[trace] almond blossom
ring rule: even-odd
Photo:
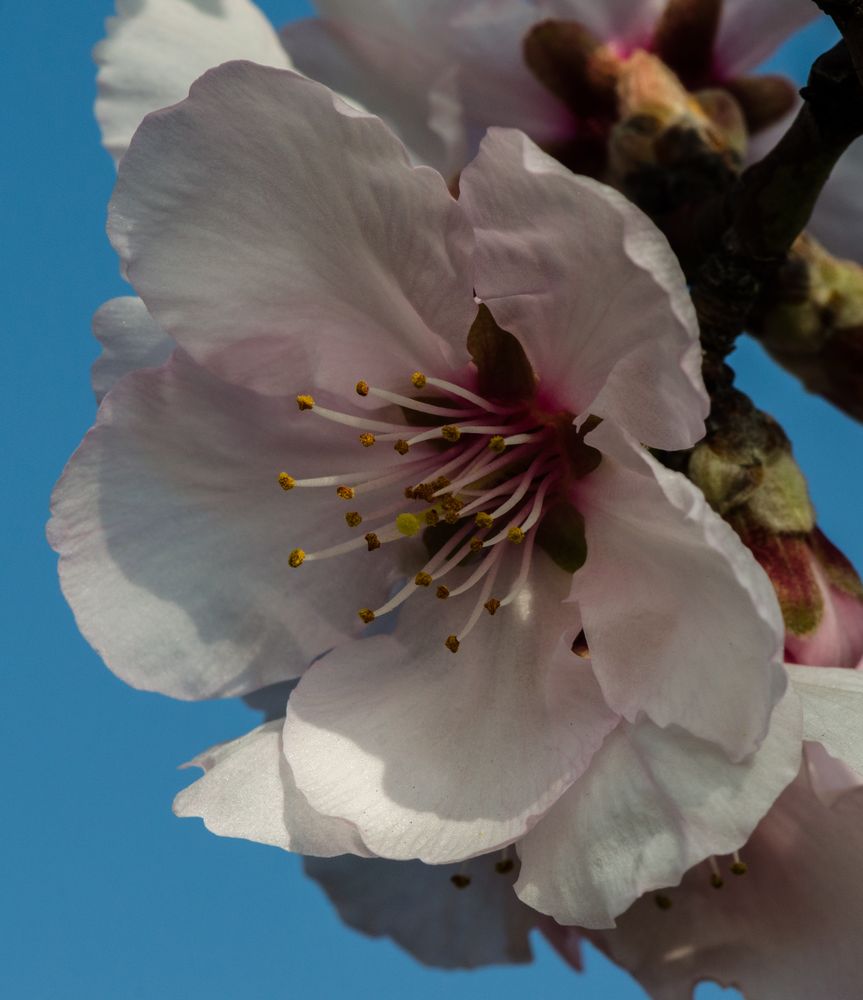
[[[799,769],[800,709],[780,667],[782,622],[770,583],[749,552],[689,481],[658,464],[643,447],[684,448],[701,437],[706,406],[692,306],[677,262],[657,229],[621,195],[564,169],[519,133],[495,129],[463,175],[459,202],[433,169],[411,167],[405,150],[381,122],[294,73],[234,62],[204,76],[185,102],[147,118],[123,159],[111,212],[111,234],[152,320],[180,346],[161,368],[133,371],[116,382],[57,490],[50,538],[61,554],[61,578],[82,630],[118,674],[138,686],[189,698],[243,693],[308,671],[289,699],[285,729],[271,725],[212,753],[217,825],[306,854],[353,854],[450,864],[518,844],[520,898],[565,922],[604,927],[646,889],[672,882],[707,856],[736,849]],[[363,634],[389,619],[387,634]]]
[[[795,31],[819,14],[812,0],[615,0],[601,3],[588,0],[380,0],[359,5],[349,0],[316,0],[320,18],[288,25],[282,35],[297,68],[381,114],[420,156],[448,174],[455,173],[472,154],[486,127],[496,125],[520,128],[545,148],[559,148],[591,126],[599,108],[579,106],[565,80],[530,70],[525,58],[524,41],[535,26],[548,21],[576,23],[616,58],[625,58],[638,50],[657,51],[692,89],[727,85],[745,105],[753,96],[753,82],[747,75]],[[785,110],[793,99],[793,91],[773,77],[758,93],[759,113],[778,100],[777,111]],[[572,65],[577,66],[578,53],[573,50]]]
[[[803,699],[806,751],[801,772],[773,806],[742,850],[744,868],[715,870],[703,866],[693,869],[677,887],[643,898],[620,918],[614,930],[586,932],[549,923],[542,927],[558,950],[576,969],[580,968],[579,943],[585,936],[635,976],[654,1000],[689,1000],[697,982],[708,979],[741,989],[748,998],[780,996],[789,1000],[808,1000],[811,996],[854,997],[859,992],[859,954],[852,929],[863,914],[858,886],[863,806],[863,772],[859,720],[863,705],[863,675],[850,670],[798,666],[789,668],[793,686]]]

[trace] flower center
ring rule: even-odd
[[[598,465],[598,453],[583,444],[583,433],[573,427],[573,414],[540,406],[535,392],[486,397],[462,385],[415,372],[405,382],[405,394],[358,380],[355,393],[388,403],[393,420],[371,420],[364,414],[339,411],[319,406],[310,394],[296,396],[300,411],[356,430],[360,449],[390,448],[391,461],[373,469],[298,480],[284,471],[278,478],[283,489],[330,488],[351,507],[343,517],[354,538],[314,552],[295,547],[288,558],[293,569],[312,561],[333,558],[364,547],[370,552],[421,533],[429,553],[413,577],[379,608],[361,608],[357,614],[366,625],[394,611],[418,591],[432,589],[438,600],[450,600],[471,593],[475,596],[462,628],[446,637],[445,646],[454,654],[485,611],[492,617],[516,601],[528,583],[537,543],[570,573],[585,561],[583,522],[572,502],[572,483]]]

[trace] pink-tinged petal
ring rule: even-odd
[[[518,862],[503,875],[496,870],[502,855],[483,856],[466,865],[425,865],[420,862],[402,862],[346,856],[332,859],[306,859],[305,871],[321,885],[345,922],[370,937],[389,937],[425,965],[449,969],[468,969],[497,964],[522,964],[533,959],[528,935],[539,916],[519,901],[512,889]],[[452,877],[461,875],[470,879],[469,885],[459,890],[451,881]]]
[[[476,598],[437,600],[433,594],[415,594],[404,607],[394,634],[343,645],[314,665],[289,699],[284,749],[301,789],[316,810],[353,821],[370,850],[383,857],[445,864],[491,851],[516,840],[544,813],[583,770],[617,719],[605,706],[588,663],[571,653],[571,644],[580,627],[574,607],[563,603],[570,578],[543,555],[537,555],[529,583],[515,604],[482,617],[454,656],[444,645],[445,636],[459,632]]]
[[[132,136],[143,118],[151,111],[171,105],[186,97],[191,83],[208,69],[232,59],[244,59],[285,69],[292,67],[290,61],[273,28],[256,5],[248,0],[140,0],[117,0],[117,15],[107,21],[107,37],[95,48],[94,57],[99,66],[96,111],[105,147],[117,160],[125,153]]]
[[[478,157],[462,174],[460,198],[478,234],[476,292],[488,305],[500,325],[519,337],[541,379],[541,390],[556,404],[584,417],[589,412],[613,421],[650,446],[672,449],[687,447],[703,436],[708,403],[700,373],[700,350],[694,310],[677,260],[660,231],[623,196],[598,182],[572,174],[519,133],[493,128],[484,140]]]
[[[715,69],[724,78],[747,73],[764,61],[793,34],[820,15],[817,5],[809,0],[724,0],[715,51]]]
[[[863,208],[860,197],[860,191],[863,184],[863,139],[858,139],[837,163],[817,202],[810,224],[811,231],[833,255],[863,263]]]
[[[369,552],[356,552],[340,558],[337,573],[325,561],[291,570],[288,555],[298,544],[309,550],[331,544],[336,529],[351,537],[344,521],[344,504],[333,493],[298,488],[285,495],[276,478],[288,462],[294,475],[320,475],[356,462],[355,451],[334,445],[328,423],[304,420],[293,403],[261,396],[217,380],[180,353],[166,367],[133,373],[120,381],[102,402],[96,424],[70,462],[55,492],[49,538],[60,554],[61,583],[81,629],[112,670],[133,686],[186,698],[236,695],[298,675],[313,657],[359,632],[354,605],[359,587],[383,600],[391,584],[386,550],[375,574],[369,574]]]
[[[427,168],[411,168],[403,146],[378,119],[352,109],[325,87],[288,72],[233,62],[207,74],[194,85],[187,101],[149,117],[139,130],[121,166],[111,209],[110,230],[132,281],[156,321],[201,363],[225,378],[269,394],[285,392],[285,375],[303,358],[334,390],[352,393],[356,379],[402,376],[418,367],[449,372],[453,359],[466,360],[465,338],[475,314],[469,260],[473,239],[470,227],[439,174]]]
[[[825,807],[812,792],[804,773],[787,789],[757,829],[743,853],[749,872],[739,879],[727,874],[722,890],[712,888],[705,865],[691,871],[679,888],[666,891],[672,907],[659,911],[652,897],[644,898],[619,920],[617,930],[591,934],[590,938],[617,963],[631,972],[654,1000],[690,1000],[696,983],[707,979],[737,989],[753,1000],[811,1000],[816,997],[834,1000],[855,1000],[860,994],[859,928],[863,919],[863,895],[860,891],[860,858],[863,851],[863,790],[848,793],[831,808]]]
[[[801,700],[804,723],[804,738],[821,744],[829,754],[853,768],[858,774],[863,775],[863,672],[844,669],[788,665],[787,669],[792,686]]]
[[[732,764],[716,746],[678,731],[664,730],[645,720],[633,726],[625,723],[606,740],[584,774],[519,844],[522,867],[516,890],[523,902],[563,923],[595,928],[614,926],[614,919],[645,892],[678,883],[688,869],[713,854],[728,854],[741,846],[781,792],[796,777],[801,761],[801,711],[796,695],[789,691],[774,711],[769,732],[758,752],[742,763]]]
[[[845,793],[863,786],[863,777],[851,768],[846,763],[831,756],[820,742],[807,742],[804,749],[804,756],[806,767],[813,791],[825,805],[831,806]]]
[[[601,466],[579,483],[578,503],[586,523],[587,561],[574,577],[573,597],[578,600],[597,678],[610,706],[634,723],[642,710],[659,726],[679,725],[695,735],[718,743],[736,760],[755,751],[766,731],[771,710],[787,684],[781,658],[784,627],[774,590],[766,574],[734,532],[707,504],[702,493],[679,473],[671,472],[606,422],[586,437],[589,444],[605,453]]]
[[[848,593],[831,584],[820,564],[813,560],[812,569],[820,588],[823,600],[823,615],[815,632],[807,636],[796,636],[790,633],[786,637],[786,656],[797,663],[827,667],[855,668],[863,662],[863,600],[857,595]]]
[[[346,853],[369,856],[354,827],[344,821],[316,814],[297,789],[282,750],[283,719],[265,724],[239,738],[219,745],[198,756],[187,765],[200,767],[206,774],[175,796],[173,811],[181,818],[200,817],[211,832],[220,836],[246,839],[294,852],[328,858]]]
[[[142,301],[135,297],[119,297],[106,302],[96,313],[93,320],[93,333],[103,347],[103,352],[92,366],[91,375],[92,385],[96,398],[99,403],[115,382],[127,374],[138,369],[158,367],[168,360],[175,346],[174,342],[165,334],[148,313]]]

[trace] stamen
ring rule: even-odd
[[[518,483],[506,501],[492,511],[492,515],[495,520],[499,520],[502,516],[520,503],[532,485],[541,467],[548,459],[547,455],[541,453],[519,477],[514,477],[507,483]]]
[[[453,653],[457,653],[460,645],[458,638],[454,635],[449,635],[445,641],[445,646]]]
[[[459,596],[469,590],[497,564],[503,550],[498,547],[491,552],[481,563],[466,581],[453,590],[448,591],[448,596],[453,597]]]
[[[411,377],[411,382],[414,387],[418,389],[424,388],[428,380],[426,376],[421,371],[415,371]]]
[[[444,585],[439,585],[436,590],[436,595],[438,599],[445,600],[450,596],[450,592],[448,587]]]
[[[367,543],[369,553],[381,547],[381,542],[378,536],[375,532],[369,532],[363,537]]]
[[[431,509],[425,512],[424,516],[427,526],[433,527],[437,525],[440,519],[437,510]]]
[[[470,540],[470,548],[471,552],[476,553],[482,550],[483,546],[483,540],[477,536]]]
[[[419,412],[446,417],[456,417],[469,416],[475,413],[475,409],[456,410],[452,408],[428,403],[406,396],[375,387],[367,387],[367,391],[364,395],[370,394],[374,397],[382,399],[406,409],[410,409]]]
[[[500,564],[495,562],[468,620],[464,627],[460,630],[457,636],[459,641],[463,641],[472,630],[481,616],[487,599],[489,598]]]
[[[420,571],[422,572],[417,573],[414,579],[414,583],[418,586],[427,587],[431,585],[433,578],[429,573]]]
[[[498,453],[502,453],[506,447],[506,442],[504,436],[499,434],[495,434],[491,438],[488,444],[489,449]]]
[[[711,869],[710,882],[711,886],[716,889],[719,889],[723,887],[724,883],[718,864],[714,856],[709,856],[708,862]]]
[[[311,396],[297,396],[299,410],[313,410],[316,415],[323,418],[342,425],[359,428],[365,427],[373,431],[383,434],[399,433],[409,425],[370,420],[364,416],[348,414],[315,405]]]
[[[528,516],[521,525],[522,532],[527,532],[538,522],[542,515],[543,505],[547,494],[551,486],[557,481],[559,477],[557,473],[553,472],[544,480],[537,491],[532,508]]]
[[[501,852],[501,858],[495,865],[495,871],[499,874],[506,874],[512,871],[514,867],[514,861],[509,855],[509,847],[504,847]]]
[[[512,412],[510,407],[497,405],[462,387],[447,381],[435,378],[427,378],[423,375],[423,383],[419,386],[414,382],[415,387],[420,388],[426,384],[442,389],[460,398],[464,399],[489,412],[504,414]]]
[[[519,526],[512,526],[507,531],[507,540],[514,544],[521,544],[526,536],[524,532]]]
[[[471,879],[467,874],[457,873],[451,876],[450,881],[457,889],[465,889],[470,885]]]
[[[367,382],[363,380],[359,380],[356,384],[355,388],[358,395],[362,397],[368,396],[369,392],[369,386]]]
[[[407,454],[410,449],[410,446],[407,441],[403,439],[400,439],[395,442],[394,446],[394,450],[403,455]]]
[[[748,870],[748,866],[740,857],[739,852],[735,851],[733,854],[733,862],[730,867],[732,874],[740,876],[746,874]]]
[[[363,432],[359,437],[360,442],[362,446],[368,448],[375,444],[376,439],[374,434],[370,432]]]
[[[493,597],[484,603],[485,608],[491,616],[494,616],[496,612],[501,606],[501,601],[498,599]]]
[[[301,548],[297,548],[292,550],[289,556],[289,565],[293,568],[298,568],[306,560],[306,554]]]
[[[475,518],[475,524],[482,529],[487,529],[492,527],[494,523],[494,519],[486,512],[478,512]]]
[[[355,499],[355,490],[349,486],[340,485],[336,491],[337,495],[340,499],[347,500]]]
[[[305,394],[296,395],[296,402],[300,411],[311,410],[315,407],[315,400],[311,395]]]
[[[521,563],[518,575],[506,597],[500,601],[500,607],[506,607],[516,599],[527,581],[529,575],[536,536],[534,532],[527,537],[527,542],[524,547]]]
[[[363,608],[358,611],[358,615],[364,624],[369,624],[375,620],[375,612],[367,608]]]
[[[296,486],[296,480],[286,472],[281,472],[278,477],[279,484],[283,490],[288,491],[292,489]]]
[[[458,426],[454,425],[446,425],[441,428],[441,436],[447,441],[451,443],[457,442],[460,438],[462,433]]]
[[[352,528],[357,527],[362,523],[363,518],[359,512],[349,512],[345,514],[345,520],[348,526]]]

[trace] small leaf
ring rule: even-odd
[[[587,547],[584,518],[580,512],[571,504],[565,501],[561,501],[546,512],[538,529],[537,542],[549,555],[559,567],[569,573],[575,573],[585,563],[587,556]]]

